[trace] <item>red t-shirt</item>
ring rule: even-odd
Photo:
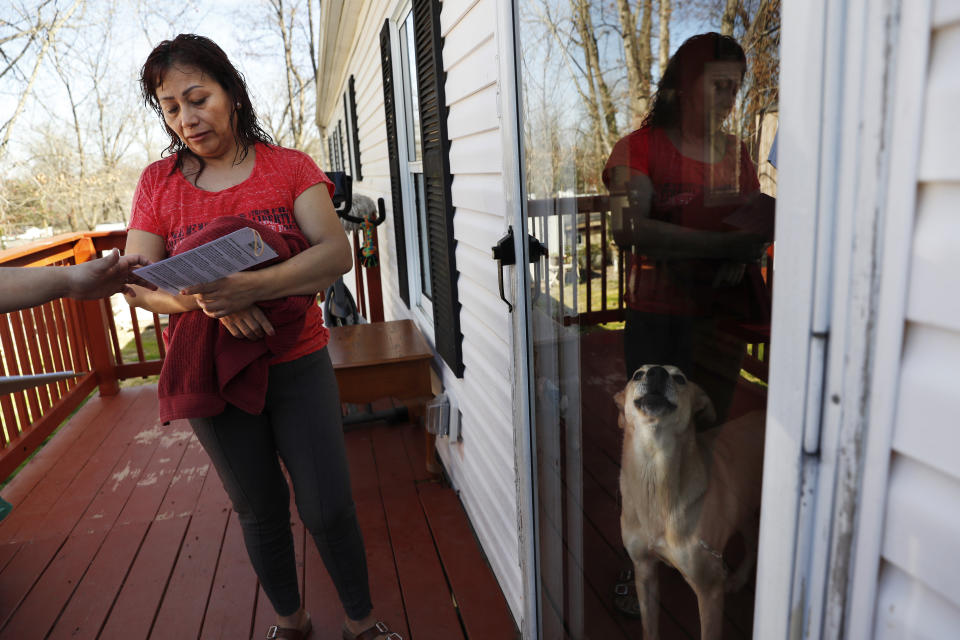
[[[171,255],[179,243],[214,219],[224,216],[240,216],[278,230],[303,235],[294,217],[294,200],[308,188],[316,184],[324,183],[332,197],[335,187],[308,154],[295,150],[258,143],[255,147],[255,164],[250,176],[241,183],[217,192],[210,192],[197,188],[186,179],[180,170],[172,172],[176,158],[171,156],[152,163],[142,173],[135,191],[129,228],[148,232],[164,237],[167,255]],[[287,353],[275,359],[273,363],[290,361],[323,348],[329,340],[329,332],[323,325],[321,308],[314,304],[307,313],[304,329],[296,345]]]
[[[744,202],[745,197],[759,190],[759,181],[746,147],[733,136],[727,136],[723,158],[718,162],[706,163],[681,155],[662,128],[645,127],[629,134],[616,143],[603,171],[603,181],[609,188],[610,170],[616,166],[626,166],[633,172],[648,175],[653,187],[650,217],[691,229],[707,231],[731,231],[736,229],[723,221]],[[718,261],[708,259],[658,260],[635,254],[630,267],[624,300],[631,309],[661,314],[709,314],[719,304],[728,309],[742,308],[748,301],[750,294],[746,279],[736,287],[713,289],[712,282]]]

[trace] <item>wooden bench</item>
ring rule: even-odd
[[[328,349],[336,375],[342,402],[364,404],[383,398],[396,398],[407,406],[412,419],[422,423],[425,403],[433,397],[430,366],[433,356],[430,346],[411,319],[342,326],[331,328]],[[439,472],[434,453],[435,435],[426,433],[427,470],[433,473]]]

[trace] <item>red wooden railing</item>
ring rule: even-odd
[[[359,313],[371,322],[384,322],[383,300],[380,267],[361,267],[359,260],[362,241],[361,231],[353,231],[351,235],[354,254],[354,266],[356,300]],[[375,226],[372,237],[375,255],[379,256],[378,231]]]
[[[33,308],[0,315],[0,375],[24,375],[73,370],[77,377],[0,396],[0,478],[5,478],[23,462],[65,418],[76,409],[96,387],[102,395],[113,395],[119,391],[119,380],[159,373],[161,359],[146,361],[136,316],[124,303],[120,311],[131,314],[139,357],[136,362],[123,362],[111,300],[76,301],[62,298]],[[0,266],[40,266],[78,264],[93,259],[114,248],[122,248],[125,242],[125,231],[66,234],[26,246],[0,252]],[[159,328],[159,318],[154,314],[154,326]]]
[[[528,200],[529,232],[546,244],[548,251],[546,272],[539,280],[535,294],[553,297],[561,311],[561,321],[566,326],[576,324],[586,326],[622,321],[624,317],[624,290],[629,254],[613,244],[610,226],[609,196],[604,195],[584,196]],[[765,382],[768,376],[768,356],[769,326],[730,323],[725,329],[747,341],[747,353],[743,366],[746,371]],[[599,251],[599,272],[594,270],[594,254]],[[599,304],[594,302],[596,288],[600,289]]]
[[[104,396],[118,394],[120,380],[159,374],[165,352],[161,331],[165,318],[153,313],[153,328],[160,357],[146,358],[140,323],[136,312],[119,299],[84,301],[60,299],[32,308],[0,315],[0,376],[39,374],[71,370],[77,373],[76,377],[0,396],[0,480],[8,477],[97,387]],[[0,266],[40,266],[78,264],[93,259],[114,248],[124,248],[126,235],[123,231],[66,234],[26,246],[0,252]],[[383,320],[383,304],[379,268],[357,268],[356,273],[357,296],[363,315],[374,322]],[[128,314],[137,356],[125,359],[115,318],[117,314]],[[353,233],[354,246],[359,247],[359,238]]]

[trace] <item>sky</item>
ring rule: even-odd
[[[219,44],[247,79],[255,103],[264,101],[283,74],[282,58],[265,41],[260,45],[249,43],[252,31],[245,15],[252,3],[238,0],[216,0],[212,2],[197,2],[185,11],[178,25],[172,30],[156,17],[148,21],[151,39],[147,38],[138,19],[133,2],[116,2],[117,11],[113,25],[112,70],[109,81],[118,93],[135,91],[139,69],[152,47],[161,40],[183,32],[191,32],[209,37]],[[0,176],[25,159],[27,150],[34,142],[39,128],[52,122],[70,128],[69,103],[62,82],[47,63],[39,75],[25,110],[17,121],[11,142],[10,152],[0,170]],[[19,85],[10,75],[0,80],[0,122],[5,121],[13,111],[19,98]],[[109,3],[105,0],[88,0],[87,14],[80,19],[94,22]],[[89,41],[82,28],[78,36],[81,47],[94,51],[98,43]],[[0,18],[9,17],[10,6],[0,0]],[[158,122],[155,140],[161,142],[162,129]],[[132,108],[145,109],[140,102],[132,102]]]

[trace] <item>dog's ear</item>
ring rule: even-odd
[[[618,428],[625,429],[626,421],[624,413],[625,390],[622,390],[613,396],[613,398],[618,410]]]
[[[691,390],[693,394],[692,409],[692,414],[695,421],[698,425],[705,426],[712,426],[716,421],[716,412],[713,403],[707,394],[697,385],[691,383]]]

